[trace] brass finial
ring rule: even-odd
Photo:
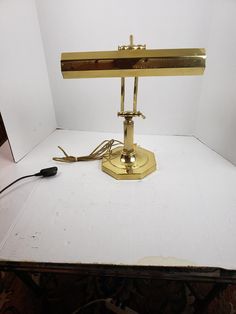
[[[139,45],[141,44],[135,45],[134,42],[133,36],[131,33],[129,37],[130,41],[129,45],[126,45],[118,46],[118,50],[139,50],[137,49],[141,50],[146,49],[146,45]]]
[[[133,44],[133,35],[131,33],[130,38],[130,45],[132,48]]]

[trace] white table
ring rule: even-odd
[[[155,152],[159,170],[139,181],[117,181],[100,170],[101,166],[100,161],[85,162],[68,164],[55,162],[50,158],[62,155],[56,145],[62,146],[69,154],[77,156],[88,154],[104,139],[117,138],[122,140],[122,136],[115,134],[57,130],[18,163],[12,163],[7,142],[0,148],[0,189],[20,176],[37,172],[42,168],[57,165],[60,171],[56,177],[28,179],[14,186],[0,196],[0,263],[40,263],[84,265],[131,266],[185,266],[222,268],[236,271],[236,167],[193,137],[181,136],[136,136],[137,143],[146,148]]]

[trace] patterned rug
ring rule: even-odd
[[[0,272],[0,314],[46,314],[50,313],[55,314],[73,314],[77,313],[86,314],[92,313],[96,314],[100,313],[104,314],[108,313],[131,314],[166,314],[179,313],[186,314],[190,313],[223,314],[236,314],[236,285],[215,285],[207,283],[189,283],[183,282],[148,279],[142,279],[110,277],[100,277],[49,273],[45,274],[30,274],[30,276],[40,289],[37,293],[33,290],[13,273],[7,272]]]

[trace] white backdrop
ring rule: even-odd
[[[40,31],[34,1],[30,0],[2,0],[0,3],[0,36],[1,40],[0,57],[0,108],[3,118],[15,161],[19,160],[56,128],[56,124],[54,111],[48,77],[46,64],[41,39]]]
[[[209,36],[209,20],[211,19],[212,1],[200,0],[149,0],[145,1],[129,0],[102,0],[98,1],[88,0],[84,1],[72,0],[36,0],[48,68],[58,125],[58,126],[67,129],[91,130],[96,131],[122,131],[122,121],[115,116],[119,108],[120,96],[120,79],[112,79],[63,80],[60,71],[60,52],[66,51],[116,50],[118,45],[128,43],[130,33],[134,34],[135,43],[147,44],[147,48],[205,47]],[[147,120],[143,121],[137,121],[137,131],[141,133],[162,134],[185,134],[190,135],[194,133],[196,112],[201,88],[202,77],[155,77],[153,78],[140,78],[138,103],[139,109],[145,113]]]
[[[1,0],[0,5],[0,34],[1,38],[0,61],[0,106],[15,160],[21,158],[58,126],[67,129],[98,131],[122,132],[122,121],[116,117],[120,101],[120,80],[116,78],[112,79],[63,80],[60,71],[60,53],[64,51],[115,50],[119,44],[127,43],[129,34],[134,33],[136,43],[146,43],[148,48],[206,47],[208,57],[205,75],[197,77],[156,77],[140,79],[138,103],[141,111],[147,116],[147,120],[136,119],[136,132],[146,134],[194,135],[228,159],[236,164],[236,94],[235,90],[236,72],[236,24],[235,20],[236,0],[148,0],[144,2],[132,0],[104,0],[96,1],[69,0]]]
[[[203,81],[203,86],[199,106],[199,110],[197,118],[197,122],[196,135],[205,143],[229,160],[236,164],[236,25],[235,21],[236,7],[236,1],[232,0],[217,0],[214,9],[214,18],[212,21],[208,45],[206,46],[208,58],[207,67]]]

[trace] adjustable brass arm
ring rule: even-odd
[[[138,85],[138,77],[135,77],[134,80],[134,88],[133,103],[133,112],[136,113],[137,111],[137,101]]]
[[[125,93],[125,79],[123,76],[121,79],[121,100],[120,113],[124,113],[124,109]]]

